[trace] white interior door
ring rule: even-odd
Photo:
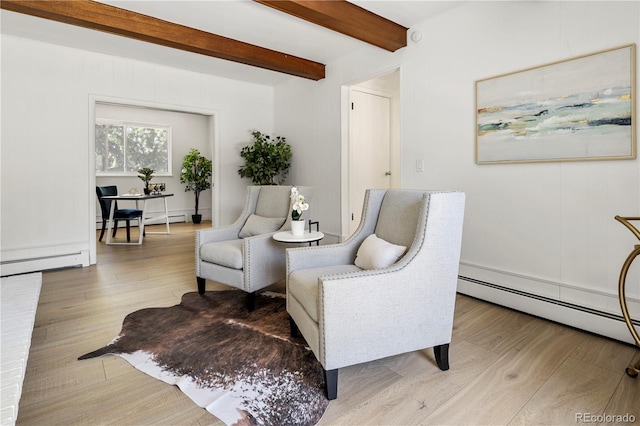
[[[349,177],[350,209],[349,234],[353,233],[357,228],[360,222],[364,197],[366,189],[375,188],[389,189],[391,181],[390,176],[391,167],[390,158],[391,136],[391,99],[386,96],[352,88],[350,92],[350,128]]]

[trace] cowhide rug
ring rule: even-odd
[[[125,316],[121,333],[107,346],[82,356],[81,360],[108,354],[114,354],[122,357],[138,369],[160,380],[177,386],[196,403],[229,425],[314,425],[320,420],[330,402],[325,397],[323,369],[302,338],[290,338],[289,322],[283,296],[271,293],[259,294],[256,298],[256,309],[250,313],[246,310],[246,293],[235,290],[210,292],[200,295],[196,292],[183,294],[181,303],[172,307],[143,309]]]

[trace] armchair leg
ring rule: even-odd
[[[295,322],[291,316],[289,316],[290,328],[290,336],[294,338],[298,337],[300,336],[300,332]]]
[[[338,369],[334,369],[332,370],[325,370],[325,374],[326,390],[328,400],[334,400],[337,398],[338,376]]]
[[[205,293],[206,285],[206,278],[196,277],[197,281],[198,292],[201,296],[202,295]]]
[[[449,370],[449,344],[445,344],[443,345],[435,346],[434,351],[436,362],[439,368],[443,371]]]
[[[251,312],[255,310],[255,306],[256,292],[250,292],[252,293],[247,293],[247,309],[250,313]]]

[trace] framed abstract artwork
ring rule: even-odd
[[[476,83],[476,163],[483,164],[556,161],[632,159],[636,157],[635,68],[635,44],[633,44],[477,81]]]

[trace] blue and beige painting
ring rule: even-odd
[[[576,64],[563,63],[557,65],[555,70],[546,70],[546,74],[539,74],[534,82],[514,79],[502,81],[502,88],[494,82],[478,85],[478,100],[494,89],[504,90],[505,86],[515,88],[525,82],[530,90],[524,91],[514,90],[512,96],[504,92],[490,100],[482,105],[478,103],[477,122],[478,162],[507,161],[557,160],[581,158],[606,158],[630,156],[632,143],[632,92],[631,81],[623,66],[621,71],[612,70],[618,75],[596,78],[588,71]],[[587,90],[580,90],[580,81],[575,80],[582,79]],[[563,80],[568,78],[575,79],[563,85]]]

